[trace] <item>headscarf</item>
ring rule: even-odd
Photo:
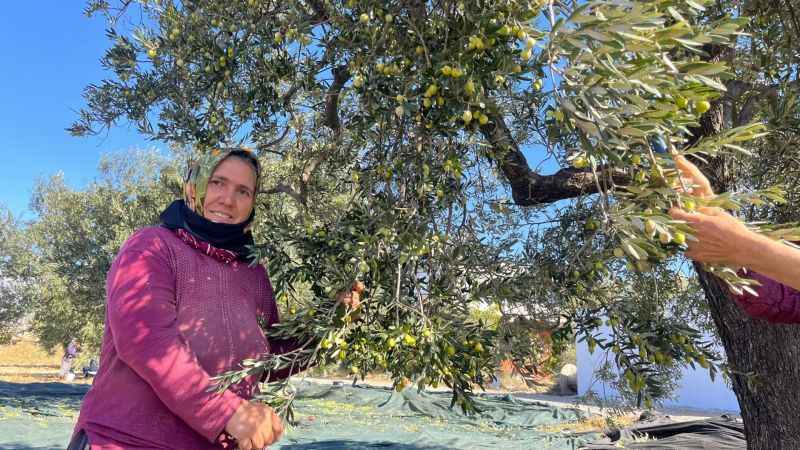
[[[203,204],[207,191],[208,183],[214,171],[222,161],[231,156],[235,156],[245,159],[252,164],[256,173],[256,192],[260,178],[260,169],[258,161],[251,149],[244,147],[233,147],[231,148],[217,148],[200,155],[194,160],[190,162],[187,173],[186,179],[186,183],[193,187],[195,195],[194,204],[190,204],[191,199],[185,198],[187,204],[199,215],[203,216]]]
[[[259,174],[258,161],[249,149],[237,148],[226,148],[224,149],[215,149],[198,157],[189,164],[186,182],[194,188],[194,199],[187,197],[183,200],[176,200],[163,211],[160,217],[164,226],[174,231],[188,244],[226,263],[236,259],[246,259],[253,244],[253,238],[248,228],[254,217],[255,209],[244,222],[237,224],[216,223],[203,217],[203,206],[210,177],[219,164],[228,157],[240,157],[251,163],[256,171],[256,187],[258,186]],[[206,242],[221,252],[215,252],[201,244]]]

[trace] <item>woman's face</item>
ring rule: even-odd
[[[209,179],[205,198],[203,204],[203,216],[212,222],[230,224],[236,224],[244,222],[251,214],[254,204],[256,184],[256,176],[251,164],[237,157],[230,157],[223,160],[214,171]]]

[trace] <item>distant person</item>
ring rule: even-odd
[[[88,363],[88,365],[84,366],[82,370],[84,378],[92,377],[96,375],[98,370],[98,364],[97,359],[91,358]]]
[[[78,346],[74,338],[72,339],[65,349],[61,362],[60,377],[66,381],[71,382],[74,380],[75,376],[72,366],[78,353]]]
[[[250,377],[218,394],[211,378],[239,367],[240,361],[270,353],[283,354],[293,349],[292,343],[267,341],[258,321],[271,325],[278,321],[278,311],[264,266],[248,261],[249,247],[254,243],[249,228],[253,220],[259,177],[259,162],[248,150],[226,149],[207,154],[191,165],[185,186],[185,199],[172,202],[161,215],[162,226],[144,228],[133,234],[121,248],[108,273],[106,320],[98,373],[84,400],[70,448],[99,450],[146,449],[219,449],[223,448],[260,449],[279,440],[285,428],[272,408],[248,401],[257,393],[257,379]],[[354,306],[358,305],[358,293],[339,293],[340,302]],[[290,373],[272,375],[283,378]]]
[[[760,282],[762,286],[754,286],[757,296],[746,293],[734,297],[748,315],[777,323],[800,323],[800,250],[770,239],[750,229],[742,222],[721,209],[703,207],[693,213],[675,207],[669,212],[673,218],[687,222],[692,228],[697,241],[689,241],[686,256],[698,262],[727,265],[747,269],[746,276]],[[708,180],[697,167],[682,156],[675,156],[675,162],[691,194],[703,198],[716,196]]]

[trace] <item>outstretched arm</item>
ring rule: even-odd
[[[757,272],[794,289],[800,290],[800,250],[773,240],[751,230],[740,221],[719,208],[701,208],[696,212],[689,212],[674,208],[670,212],[673,218],[685,221],[693,228],[696,241],[689,242],[686,256],[699,262],[721,264],[745,268]],[[715,196],[709,182],[696,166],[681,156],[675,156],[676,164],[690,193],[696,196],[706,198]]]
[[[675,209],[670,212],[673,218],[687,222],[693,229],[697,241],[689,241],[686,256],[699,262],[721,264],[737,267],[743,267],[766,276],[789,287],[800,290],[800,250],[773,240],[749,229],[740,221],[718,208],[701,208],[697,213],[690,213]]]
[[[800,323],[800,250],[770,239],[748,228],[745,224],[719,208],[701,208],[696,213],[674,208],[669,212],[674,219],[685,221],[693,228],[696,240],[689,241],[686,256],[698,262],[744,267],[751,272],[746,274],[761,284],[754,289],[758,295],[745,294],[733,297],[749,315],[773,322]],[[699,197],[708,198],[714,195],[707,178],[691,163],[681,156],[675,156],[676,162],[689,193]]]
[[[355,281],[352,285],[349,291],[345,290],[338,292],[335,300],[346,308],[354,310],[358,308],[361,303],[360,298],[365,288],[363,283],[359,281]],[[268,327],[280,322],[279,321],[279,314],[276,302],[274,298],[273,289],[270,280],[267,278],[267,287],[266,294],[262,308],[262,316]],[[269,340],[270,351],[274,354],[286,354],[298,349],[301,344],[297,341],[292,339],[284,340],[278,340],[273,338]],[[274,381],[286,378],[296,373],[307,369],[308,367],[298,365],[292,367],[279,370],[269,374],[269,381]],[[266,373],[265,377],[262,381],[266,381]]]

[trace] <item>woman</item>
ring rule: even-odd
[[[756,287],[757,297],[747,293],[733,297],[749,315],[776,323],[800,323],[800,250],[770,239],[751,230],[740,221],[719,208],[701,208],[696,212],[689,212],[675,208],[669,212],[674,219],[687,222],[693,229],[696,240],[688,243],[687,256],[699,262],[721,264],[748,269],[746,276],[758,281],[761,285]],[[681,156],[675,156],[676,164],[692,194],[699,197],[708,198],[715,195],[708,180],[696,166]]]
[[[121,249],[108,273],[106,322],[99,371],[83,402],[74,440],[77,448],[112,450],[129,449],[209,449],[232,448],[236,440],[240,449],[259,449],[278,440],[284,429],[276,413],[264,405],[247,402],[255,393],[258,380],[251,377],[217,394],[212,377],[237,368],[243,359],[257,357],[265,352],[286,353],[291,346],[268,343],[259,325],[260,319],[269,326],[279,321],[271,286],[263,266],[246,261],[253,240],[248,228],[253,219],[259,176],[259,163],[250,152],[240,149],[214,150],[191,166],[185,187],[185,200],[174,201],[161,215],[162,226],[142,229],[131,236]],[[343,303],[358,306],[356,292],[338,296]],[[87,444],[76,443],[84,434]]]
[[[72,339],[67,346],[61,361],[61,365],[60,376],[66,381],[71,382],[75,379],[75,374],[72,365],[78,353],[78,348],[76,340]]]

